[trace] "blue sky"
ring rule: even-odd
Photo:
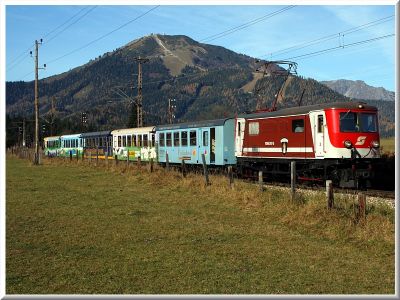
[[[64,72],[83,64],[105,52],[114,50],[139,37],[153,33],[186,35],[198,41],[282,9],[287,5],[243,6],[198,6],[162,5],[134,22],[86,48],[53,62],[57,58],[78,48],[142,14],[155,6],[113,6],[109,5],[89,6],[66,5],[48,6],[7,5],[6,10],[6,80],[34,80],[33,60],[29,55],[29,47],[33,45],[35,39],[45,38],[40,48],[40,64],[47,63],[47,69],[40,72],[40,78]],[[392,5],[380,6],[367,5],[347,6],[298,5],[281,13],[230,34],[205,43],[222,46],[231,50],[254,57],[276,60],[292,59],[298,63],[298,74],[320,80],[333,80],[342,78],[354,80],[363,80],[368,84],[394,91],[395,87],[395,37],[385,38],[312,56],[301,56],[322,50],[369,40],[395,33],[395,20],[393,16],[396,8]],[[84,17],[51,40],[50,39],[65,27],[62,27],[48,35],[53,30],[79,12],[75,19],[87,13]],[[285,54],[279,51],[324,37],[332,35],[331,39],[307,47],[290,49]],[[339,33],[353,28],[361,29],[354,32],[348,32],[339,38]],[[369,26],[358,27],[378,20],[382,20]]]

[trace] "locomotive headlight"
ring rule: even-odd
[[[376,149],[380,147],[380,143],[377,141],[372,141],[371,144],[372,147]]]
[[[344,141],[344,145],[347,149],[351,149],[352,148],[352,144],[351,141],[347,140]]]

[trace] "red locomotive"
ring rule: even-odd
[[[379,148],[379,134],[376,107],[370,106],[363,103],[343,102],[336,103],[297,107],[268,112],[261,112],[240,116],[236,119],[235,142],[235,151],[239,172],[250,175],[256,171],[262,170],[268,178],[287,177],[290,172],[290,161],[296,161],[297,176],[299,180],[322,182],[327,179],[332,179],[336,185],[343,187],[368,187],[373,176],[371,161],[380,157]]]

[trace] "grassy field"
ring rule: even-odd
[[[45,161],[43,166],[36,167],[23,160],[8,157],[6,167],[6,294],[93,294],[355,294],[394,294],[394,211],[370,208],[365,224],[356,224],[351,210],[342,208],[351,202],[349,198],[334,199],[340,208],[330,211],[325,210],[324,195],[315,196],[299,195],[302,204],[290,204],[287,192],[271,188],[261,194],[254,185],[237,181],[233,191],[228,187],[226,178],[211,175],[212,186],[204,187],[201,176],[190,174],[184,180],[178,173],[159,170],[151,174],[143,168],[140,173],[135,166],[127,171],[122,169],[106,170],[91,166]]]
[[[381,149],[383,153],[394,153],[395,151],[395,138],[393,137],[389,138],[381,138],[380,142],[381,144]]]

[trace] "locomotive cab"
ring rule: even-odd
[[[328,109],[325,111],[326,119],[326,124],[330,142],[326,145],[325,158],[344,158],[348,159],[367,158],[380,158],[380,153],[379,149],[380,145],[378,126],[377,112],[376,108],[360,104],[355,108],[338,108]]]
[[[358,105],[329,108],[325,110],[326,122],[326,130],[330,141],[325,143],[326,147],[324,158],[328,160],[336,161],[337,163],[332,165],[333,170],[331,174],[341,187],[355,187],[359,188],[371,186],[371,182],[374,178],[373,161],[380,158],[380,145],[377,110],[375,107],[359,103]]]

